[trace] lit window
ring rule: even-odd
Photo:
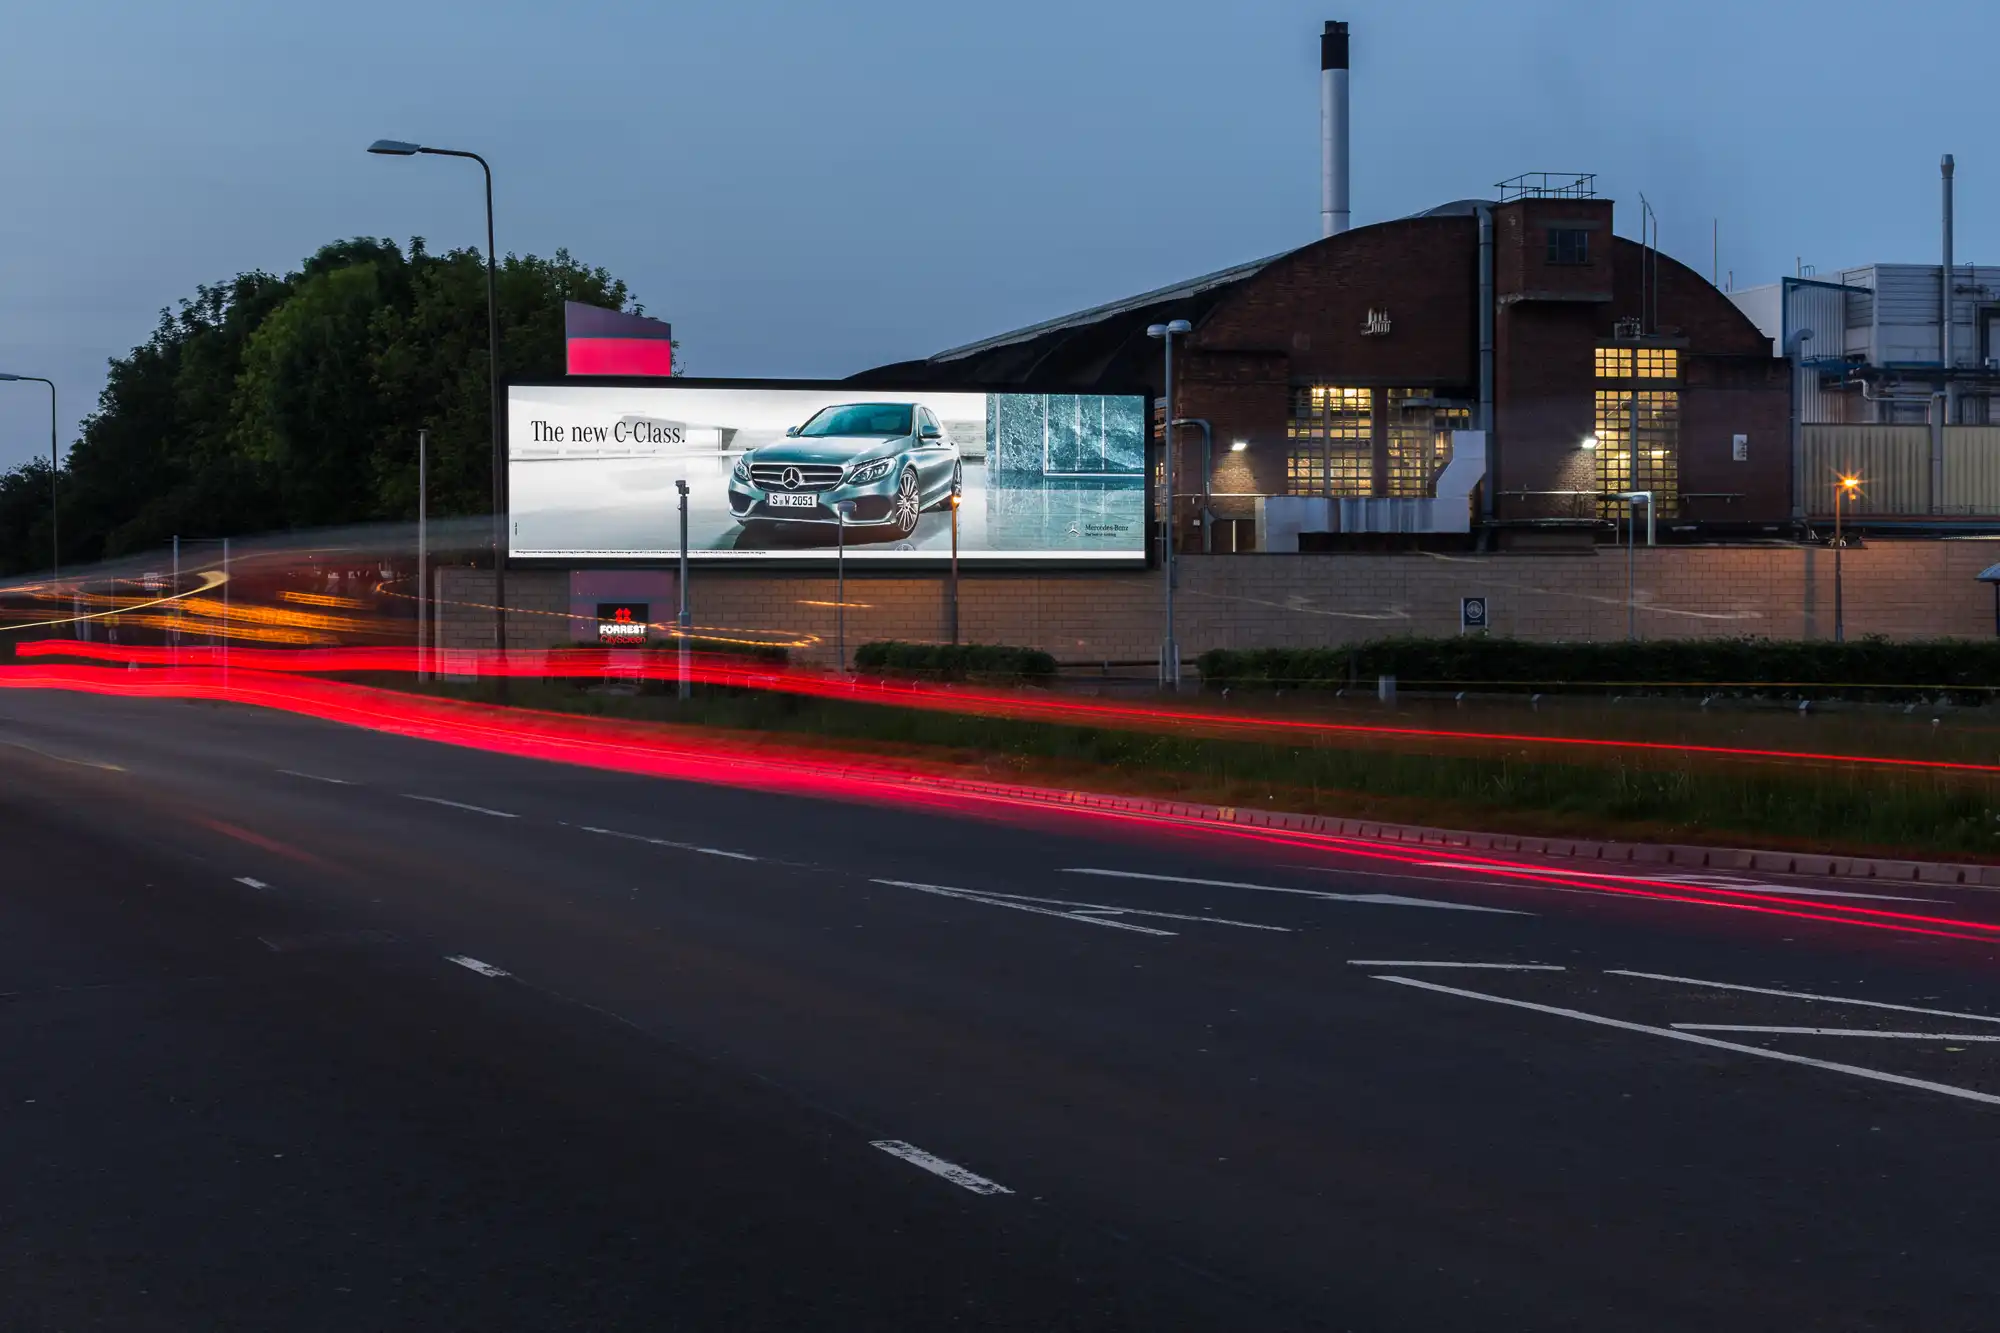
[[[1293,390],[1287,430],[1288,445],[1286,487],[1288,494],[1328,496],[1367,496],[1373,493],[1374,475],[1372,389],[1313,386]]]
[[[1637,392],[1637,451],[1633,453],[1634,395],[1632,391],[1599,389],[1595,396],[1595,482],[1600,493],[1599,512],[1604,517],[1623,516],[1627,503],[1610,497],[1617,492],[1651,491],[1659,516],[1671,516],[1678,508],[1678,447],[1680,396],[1676,390]]]
[[[1581,228],[1550,228],[1547,237],[1547,263],[1554,265],[1583,265],[1589,263],[1589,231]]]
[[[1595,373],[1597,378],[1629,378],[1632,373],[1632,350],[1628,348],[1598,347],[1595,353]]]

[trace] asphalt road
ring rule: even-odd
[[[1061,814],[984,819],[674,783],[456,749],[233,707],[0,691],[0,1329],[711,1329],[1980,1330],[1996,1325],[2000,1207],[2000,987],[1982,925],[2000,925],[2000,893],[1765,879],[1654,886],[1704,901],[1637,899],[1579,872],[1499,876],[1446,854],[1373,858]],[[1959,923],[1813,921],[1827,903]]]

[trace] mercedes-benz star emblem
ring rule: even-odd
[[[801,486],[803,479],[800,469],[796,467],[787,467],[782,475],[781,482],[786,489],[796,491]]]

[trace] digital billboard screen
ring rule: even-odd
[[[840,546],[852,562],[917,563],[949,558],[955,494],[959,558],[966,564],[1144,565],[1147,541],[1147,408],[1143,394],[1120,395],[887,389],[823,383],[680,380],[639,384],[516,383],[508,387],[509,555],[521,560],[661,560],[679,555],[678,480],[689,484],[689,554],[702,560],[833,561]]]

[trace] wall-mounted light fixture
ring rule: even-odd
[[[1231,452],[1241,452],[1247,450],[1249,443],[1247,440],[1239,439],[1232,442],[1231,447]]]
[[[1598,444],[1598,438],[1593,434],[1584,436],[1580,443],[1580,447],[1585,450],[1593,450],[1597,448]]]

